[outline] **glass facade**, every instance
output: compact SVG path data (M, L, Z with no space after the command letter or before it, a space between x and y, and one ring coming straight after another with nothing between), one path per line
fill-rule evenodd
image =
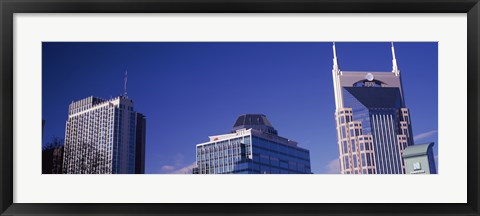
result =
M236 138L226 140L197 146L197 165L199 174L224 174L235 173L244 174L252 172L250 164L251 164L251 153L252 149L251 140L251 136L241 136Z

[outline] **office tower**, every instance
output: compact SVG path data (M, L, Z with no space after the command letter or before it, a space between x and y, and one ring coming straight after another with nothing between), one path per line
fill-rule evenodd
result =
M415 144L417 145L407 147L404 151L402 155L405 163L406 173L409 174L435 174L437 173L435 165L435 161L433 153L433 149L434 143L430 142L431 143L419 144Z
M333 77L336 108L335 115L341 174L405 174L404 162L402 158L402 153L407 146L413 145L413 141L409 111L405 104L400 71L397 65L393 43L391 44L392 60L392 72L341 71L338 64L335 43L333 43L333 67L332 71Z
M137 132L137 112L134 111L132 100L126 97L126 92L125 96L121 96L108 100L97 98L92 96L72 103L69 106L68 119L66 123L65 148L64 151L64 165L63 169L65 174L131 174L135 173L136 141L136 132L143 136L145 131ZM144 129L146 125L141 125Z
M298 147L296 142L280 136L264 114L246 114L238 117L233 127L231 133L213 136L209 136L210 141L196 145L197 167L193 169L193 173L204 174L269 174L273 173L290 174L311 174L309 150Z
M144 174L145 172L145 148L146 126L146 119L144 115L140 113L137 113L136 130L136 138L135 159L135 174Z

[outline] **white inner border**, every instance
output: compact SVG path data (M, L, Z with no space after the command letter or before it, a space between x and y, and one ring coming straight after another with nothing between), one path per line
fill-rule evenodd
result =
M372 203L465 203L467 199L467 37L467 14L14 14L14 203L140 203L241 202L291 203L348 203L353 202ZM440 146L441 172L437 175L219 175L41 175L41 128L41 41L439 41L439 126L438 130Z

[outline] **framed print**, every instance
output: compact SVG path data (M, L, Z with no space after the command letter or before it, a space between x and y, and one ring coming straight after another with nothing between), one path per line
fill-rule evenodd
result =
M185 214L189 215L234 213L244 215L273 214L304 215L416 214L478 215L478 61L479 1L300 1L146 1L41 1L2 1L1 122L1 215L47 214L137 215Z

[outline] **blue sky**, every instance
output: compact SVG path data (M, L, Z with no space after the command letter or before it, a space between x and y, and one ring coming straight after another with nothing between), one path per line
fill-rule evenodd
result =
M134 100L136 110L147 116L146 159L146 173L181 173L195 161L195 144L208 141L208 136L226 133L230 131L238 115L248 113L261 113L266 115L281 136L297 141L300 147L310 149L311 165L313 173L338 173L337 159L338 153L334 117L335 110L332 75L332 42L156 42L86 43L55 42L43 43L42 56L42 116L46 121L43 139L43 146L54 136L64 137L69 103L92 95L106 99L123 94L124 71L128 69L128 96ZM435 142L434 153L438 153L438 77L437 42L399 42L395 44L397 61L402 75L406 106L410 109L415 143ZM340 69L347 71L392 71L390 42L343 42L336 44Z

